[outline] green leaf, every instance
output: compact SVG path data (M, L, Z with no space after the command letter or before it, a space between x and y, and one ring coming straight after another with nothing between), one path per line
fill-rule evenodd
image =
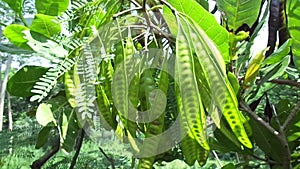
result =
M200 4L202 7L208 11L209 9L209 4L207 0L196 0L196 2Z
M79 128L77 121L76 114L74 109L65 109L65 111L63 111L61 118L62 119L61 128L61 135L60 133L62 147L66 152L70 152L72 151L75 144L76 138L78 134Z
M180 144L180 146L182 150L183 156L184 154L185 159L184 161L190 166L194 165L194 164L196 161L197 160L200 166L203 166L205 164L208 157L208 151L204 149L199 145L197 141L187 135L183 138L183 139Z
M49 123L54 122L55 125L57 123L56 122L55 118L60 120L57 124L58 124L59 132L61 147L64 151L69 152L71 152L73 149L79 129L78 122L75 110L71 108L66 97L59 95L47 101L47 104L44 103L39 106L37 110L36 116L39 123L48 124L49 127Z
M58 0L60 1L54 0L35 0L35 6L37 10L38 13L41 14L49 15L53 16L57 16L61 14L61 12L63 12L68 8L69 4L69 0Z
M300 1L292 0L287 0L286 5L287 3L286 11L288 19L288 29L293 42L292 46L293 60L299 72L300 70L300 23Z
M211 91L213 100L212 105L217 106L222 113L226 119L230 127L233 131L235 135L243 145L249 148L252 148L252 144L248 137L243 125L244 116L241 113L238 108L238 102L235 93L226 76L225 64L222 57L220 53L216 47L211 41L205 33L198 26L194 21L187 17L190 21L182 17L182 20L186 22L187 31L188 31L187 35L192 47L196 54L201 65L208 75L211 87ZM218 116L211 114L209 115L219 128L220 118L214 118ZM204 105L207 106L212 106L210 105Z
M228 27L234 31L236 31L241 25L246 24L250 27L253 25L257 18L258 17L261 4L261 0L217 0L217 5L219 10L223 12L225 15L225 23L226 21Z
M41 103L37 109L36 116L37 122L43 126L45 126L50 123L53 122L56 126L56 123L51 109L52 105L51 104L47 104L43 103L42 104Z
M31 54L34 52L31 50L25 50L18 47L12 44L0 44L0 52L3 52L11 54L20 55L20 54L27 55Z
M60 25L55 17L47 15L41 14L36 14L34 19L30 27L31 31L34 31L39 33L49 38L50 38L54 35L60 32L61 30L61 29Z
M293 135L288 136L288 141L291 142L295 141L300 138L300 132L296 132L292 134Z
M216 20L214 16L206 10L194 0L169 0L171 1L167 1L180 12L181 12L187 15L194 20L196 24L202 28L202 29L207 35L215 44L221 53L225 61L225 62L229 62L229 34L225 28L221 26L220 25ZM166 15L164 12L164 16L166 16L166 20L173 34L177 35L177 27L175 19L172 15L168 10L164 8L165 12L166 10Z
M3 34L8 38L11 43L21 48L26 49L31 49L27 44L28 40L24 38L23 30L28 30L30 29L25 26L16 24L11 24L4 29Z
M76 94L76 88L75 83L78 84L80 83L79 79L78 74L74 74L74 70L72 68L71 70L65 73L64 75L64 79L65 91L68 101L71 106L71 107L75 108L76 106L76 102L75 98ZM75 82L76 80L77 82L77 83Z
M233 163L229 163L227 164L220 169L236 169L235 165Z
M201 94L197 91L199 91L197 83L197 79L195 78L194 69L194 58L192 53L192 47L190 44L191 41L189 36L190 32L189 32L183 28L186 26L185 22L178 22L178 33L176 39L176 50L175 71L176 69L175 75L175 79L178 84L179 90L177 93L178 103L180 110L182 121L180 122L184 129L187 129L184 131L183 129L182 134L187 132L190 137L198 142L204 149L209 150L209 146L205 136L205 132L203 124L206 119L202 119L201 115L204 111L203 104L202 105Z
M15 11L17 14L21 14L22 13L22 9L24 1L25 0L2 0L7 3L11 9Z
M265 57L264 53L268 48L265 49L260 51L259 51L252 60L249 64L249 65L246 72L244 80L244 85L247 86L249 82L250 83L256 80L256 78L259 72L261 67L261 63L262 63Z
M281 76L284 72L288 66L290 62L290 57L289 55L282 59L282 61L276 64L271 65L263 69L262 70L262 71L264 75L261 80L260 83L261 84L265 83L265 82L273 80Z
M238 80L235 75L231 72L228 72L228 76L227 74L228 78L228 81L229 79L230 85L231 85L233 90L234 90L235 94L237 95L240 89L240 85Z
M48 68L46 68L38 66L24 66L16 73L10 78L7 85L7 89L11 95L15 96L24 97L32 96L31 90L35 83L38 82L40 77L47 72Z
M281 143L277 136L275 134L277 133L274 133L265 128L262 124L252 119L250 119L249 123L251 126L254 132L253 131L252 137L259 148L263 150L266 155L267 155L273 159L278 162L282 162L284 156L285 156L283 152L285 152L286 151L284 146Z
M241 144L234 135L233 133L229 132L230 130L228 129L224 130L223 128L223 134L220 129L216 129L214 132L214 138L210 138L210 144L212 149L215 150L219 151L223 153L227 153L233 151L240 152L241 150L240 148Z
M264 66L268 64L275 64L283 60L285 56L286 57L289 54L291 45L292 45L292 40L290 39L288 39L281 47L274 52L266 59L265 60L262 64L262 66Z
M36 143L35 148L39 149L40 148L44 145L45 145L45 144L48 140L50 132L53 127L54 126L45 126L45 128L44 126L40 132L39 131L38 137L36 141Z

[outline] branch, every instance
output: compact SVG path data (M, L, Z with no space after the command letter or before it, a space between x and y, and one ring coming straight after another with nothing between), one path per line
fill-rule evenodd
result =
M271 83L275 83L281 85L287 85L296 87L300 88L300 83L292 80L279 79L275 79L270 81Z
M128 9L115 14L113 16L114 19L121 16L125 15L125 14L136 10L140 10L143 8L141 7L133 7L135 8L130 8Z
M280 141L282 147L284 147L284 155L283 159L284 159L282 164L283 168L289 168L290 166L290 161L291 159L289 146L286 138L285 133L282 126L280 126L280 132L277 131L267 123L255 113L254 113L246 103L242 101L240 101L240 104L241 110L245 112L250 116L258 123L259 123L272 133L273 133L276 138ZM300 103L299 101L297 105L299 106L300 109Z
M101 147L98 147L101 152L110 163L111 163L112 169L115 169L114 160L114 159L108 156Z
M73 169L75 167L76 163L77 160L81 149L85 133L84 130L85 129L81 129L81 131L78 139L76 151L75 155L74 155L70 166L69 169Z
M288 127L291 123L292 121L296 116L300 109L300 102L299 100L287 118L282 126L283 130L286 131Z
M52 149L52 150L47 153L38 159L39 160L34 161L30 167L32 168L30 169L41 169L42 165L44 165L53 155L57 153L60 147L60 141L59 138L56 144Z
M266 162L266 163L275 165L278 164L277 162L269 159L265 159L257 156L255 155L251 155L253 158L258 160Z
M279 135L279 132L277 131L273 128L266 122L264 120L251 110L251 108L245 103L241 101L240 104L241 110L245 112L250 116L257 122L259 123L272 133L277 136Z

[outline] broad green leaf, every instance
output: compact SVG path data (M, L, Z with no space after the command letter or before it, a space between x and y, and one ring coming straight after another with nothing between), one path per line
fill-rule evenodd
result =
M229 163L227 164L220 169L236 169L235 165L233 163Z
M71 107L75 108L76 106L76 102L75 98L76 94L76 85L75 87L76 83L78 85L80 82L78 74L74 73L73 69L71 69L71 70L65 73L64 76L64 80L65 90L68 101L71 106Z
M68 8L69 4L69 0L35 0L35 6L37 10L38 13L41 14L49 15L53 16L57 16L61 14L61 12L63 12Z
M225 120L225 118L222 118L221 121L221 125L220 129L218 129L214 130L214 137L216 140L213 139L211 143L212 145L212 149L218 150L224 152L222 153L226 153L232 151L238 152L242 154L252 154L252 149L244 148L233 132L230 128Z
M21 48L26 49L32 49L26 44L28 41L28 40L24 38L23 30L28 30L30 29L25 26L16 24L11 24L4 29L3 34L8 38L11 43Z
M220 25L216 20L214 16L206 10L194 0L169 0L171 1L167 1L180 12L181 12L187 15L194 20L194 21L207 35L215 44L222 55L226 63L227 62L229 61L229 35L225 28L221 26ZM173 34L177 35L177 25L173 23L176 23L176 21L174 17L173 18L171 12L164 7L164 12L165 10L164 16L166 16L166 20Z
M50 38L54 35L60 32L61 30L60 24L58 22L55 17L47 15L41 14L36 14L34 19L31 25L30 26L30 30L33 31L37 32L49 38Z
M139 159L139 165L140 167L137 168L152 168L151 167L155 161L156 155L159 154L160 147L159 146L160 141L161 143L161 138L157 136L162 134L164 130L165 116L165 112L162 112L158 118L147 124L147 129L145 133L145 136L147 139L143 141L143 143L140 154L149 154L151 157ZM164 93L156 93L151 96L155 101L150 105L155 105L155 107L152 112L149 112L152 114L166 110L165 109L166 101L166 97L164 97L165 93L167 93L169 82L168 74L166 72L162 71L161 70L159 77L159 83L158 88ZM165 60L162 65L164 65L164 69L168 67L166 60L167 60L165 56L164 60ZM147 167L147 165L152 165L149 167Z
M252 118L249 122L254 132L253 133L252 137L258 147L264 151L264 153L270 157L272 157L272 159L278 162L282 162L284 156L285 156L283 152L285 152L286 151L284 145L282 145L276 134L280 134L277 132L278 133L274 133L265 128L261 123L259 123L253 119Z
M203 166L205 164L208 157L208 151L204 149L199 145L197 141L187 135L183 138L183 139L180 144L180 146L182 150L182 152L185 158L184 158L185 160L184 161L190 166L194 165L194 164L196 161L197 160L200 166Z
M0 44L0 52L3 52L11 54L19 55L21 54L26 55L34 53L32 52L34 51L22 49L16 46L17 45L9 44Z
M74 109L63 109L66 111L63 111L61 118L62 122L60 127L61 127L60 139L61 141L62 146L61 146L66 152L70 152L72 151L75 144L76 138L78 134L79 128L77 121L76 114Z
M215 105L222 113L225 117L230 127L233 131L235 135L243 145L249 148L252 148L252 144L248 137L243 125L244 116L241 113L238 108L238 102L235 93L226 76L225 65L223 59L215 45L211 41L204 31L191 19L182 17L182 21L186 22L186 31L188 31L187 35L191 45L196 54L201 65L206 72L209 78L211 88L212 98L212 105ZM215 114L209 114L218 127L221 119L219 118L215 118ZM209 104L204 106L210 106Z
M299 72L300 70L300 1L294 0L287 0L286 3L286 11L288 19L288 29L293 42L292 46L293 60Z
M38 82L40 77L47 72L48 68L46 68L38 66L24 66L16 73L10 78L7 85L7 89L11 95L22 97L25 97L32 96L31 90L35 83Z
M52 122L56 125L55 119L53 115L53 113L51 109L51 104L47 104L43 103L42 104L41 103L37 109L36 116L37 122L43 126L45 126L50 123Z
M261 80L260 83L261 84L265 83L265 82L273 80L279 77L284 73L290 62L290 56L288 55L282 59L282 61L277 63L264 68L264 69L260 70L262 71L264 75Z
M22 9L24 1L25 0L2 0L7 3L12 10L13 10L18 14L22 14Z
M217 5L219 10L223 12L226 19L224 20L227 24L227 25L231 30L236 31L238 28L244 24L246 24L250 27L253 25L257 18L258 17L261 4L261 0L217 0Z
M190 44L191 41L189 37L190 33L183 27L187 26L185 22L178 21L178 31L176 39L176 49L175 72L175 79L178 84L179 90L177 96L178 100L177 104L180 106L181 122L182 128L184 128L181 133L188 133L189 137L197 141L204 149L209 150L209 146L206 139L205 134L204 126L202 121L207 120L201 118L201 114L204 110L202 102L197 83L194 72L194 58L192 53L192 47Z
M36 142L35 148L39 149L40 148L44 145L45 145L45 144L48 140L50 132L53 127L54 126L45 126L45 128L44 126L40 132L39 132Z
M265 60L262 64L262 66L269 64L275 64L283 60L285 56L286 57L289 54L292 43L292 40L290 39L288 40L278 49L274 52L267 58Z

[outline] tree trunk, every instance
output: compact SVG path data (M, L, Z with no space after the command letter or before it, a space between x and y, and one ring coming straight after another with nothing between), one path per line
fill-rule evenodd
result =
M7 104L8 118L8 130L11 131L13 130L13 120L12 116L11 105L10 94L7 92L6 91L7 95Z
M12 56L10 55L8 55L8 60L7 60L5 72L3 81L2 82L0 93L0 131L2 131L3 127L3 121L4 105L4 101L6 88L9 74L11 64L12 60Z

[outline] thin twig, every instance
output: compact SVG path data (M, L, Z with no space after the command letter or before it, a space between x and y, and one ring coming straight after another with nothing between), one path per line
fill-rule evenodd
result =
M291 123L294 118L295 118L300 109L300 101L298 101L294 108L292 110L282 126L283 130L286 131L288 127Z
M108 156L101 147L98 147L101 152L110 163L111 163L112 169L115 169L114 159L113 158Z
M220 167L223 167L223 165L216 152L213 150L212 152L216 159Z
M141 5L137 2L134 0L130 0L130 2L134 4L136 6L141 8Z
M125 10L122 11L113 15L113 17L114 19L127 13L135 10L140 10L143 8L141 7L136 7L132 8Z
M217 4L216 6L215 4L214 9L209 13L215 14L218 10Z
M277 162L269 159L265 159L257 156L256 155L252 155L252 157L258 160L266 162L269 164L279 164Z
M277 112L275 107L272 103L271 108L272 106L272 111L275 117L275 120L278 125L279 127L280 125L281 130L280 128L280 132L285 132L283 131L281 126L282 126L279 120Z
M0 22L0 26L8 27L7 26L9 25L3 24L5 23Z
M175 43L175 40L173 36L172 35L172 34L167 33L163 31L157 26L152 24L151 27L155 29L156 30L153 30L156 35L161 35L166 38L169 42L174 43Z
M69 169L73 169L75 166L80 152L82 145L85 133L83 128L82 130L81 128L80 134L78 138L78 142L75 144L77 144L76 151L74 155L70 166Z
M282 79L275 79L270 81L271 83L275 83L281 85L287 85L296 87L300 88L300 83L296 81L292 80Z

